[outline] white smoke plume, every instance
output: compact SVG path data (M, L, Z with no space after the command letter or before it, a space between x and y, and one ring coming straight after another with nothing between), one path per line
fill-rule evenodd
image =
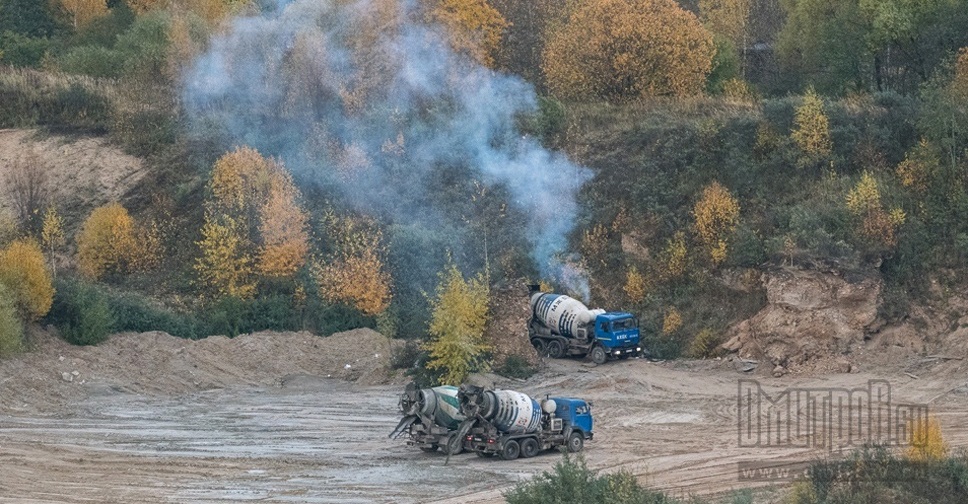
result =
M521 135L515 125L521 115L536 111L536 96L530 85L516 77L492 71L450 50L442 31L428 24L411 1L403 0L276 0L259 15L239 18L212 40L207 51L197 58L184 79L183 102L193 126L222 134L230 144L253 146L266 155L277 157L303 181L312 181L339 195L360 210L404 221L432 218L435 212L427 207L426 186L444 170L458 170L489 185L504 187L528 220L527 232L533 244L532 254L543 276L562 281L563 266L553 258L564 251L578 212L576 196L592 172L569 161L564 155L544 149L536 139Z

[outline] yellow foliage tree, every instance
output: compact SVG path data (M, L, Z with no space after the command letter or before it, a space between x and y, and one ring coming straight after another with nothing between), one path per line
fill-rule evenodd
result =
M71 15L72 24L75 30L83 27L92 21L109 13L106 0L61 0L61 4L64 10Z
M622 102L650 96L685 96L701 93L711 68L715 49L712 36L701 24L695 15L682 9L674 0L590 0L576 7L565 24L551 34L544 51L542 68L549 86L558 97L571 100L597 99Z
M391 281L389 274L383 269L383 264L375 251L365 250L353 255L340 257L331 262L313 264L313 273L319 286L320 296L331 302L343 302L351 305L367 315L377 315L386 310L392 298L390 289Z
M849 210L856 215L862 215L877 209L881 208L881 195L876 181L870 172L865 171L858 182L848 193L846 199L846 205Z
M307 230L308 216L298 205L299 192L288 173L279 171L273 179L267 199L260 212L260 232L262 243L258 257L258 268L264 274L271 277L291 277L298 269L304 265L309 248L309 236Z
M248 147L239 147L221 157L214 164L210 186L215 204L221 209L232 214L235 219L244 218L252 220L264 203L272 185L273 175L279 168L277 164L264 157L255 149Z
M62 219L53 207L48 207L43 220L41 231L41 242L48 255L48 259L50 262L50 270L56 278L56 267L54 257L55 249L64 244L65 237L63 230L63 223Z
M645 277L635 266L631 266L626 275L626 282L623 289L626 294L633 303L639 303L644 300L648 292L648 285Z
M905 159L897 166L896 171L902 185L919 193L926 191L929 181L939 169L941 161L932 145L926 139L922 139L917 146L905 155Z
M392 279L385 269L381 256L384 251L382 232L369 220L349 217L340 217L329 211L324 217L325 222L334 250L326 262L313 264L312 271L318 285L321 297L332 302L342 302L352 305L367 315L377 315L387 308L392 298Z
M305 264L309 249L308 216L299 206L300 193L291 176L279 162L264 157L256 150L249 147L239 147L219 158L214 165L209 187L213 198L208 202L209 212L213 219L231 222L233 257L223 259L237 265L244 261L247 276L249 267L268 277L290 277ZM226 237L224 225L213 222L210 230ZM245 287L243 296L249 296L250 281L237 278L234 282ZM224 296L227 291L223 288L219 293Z
M489 288L482 274L467 281L457 268L451 264L441 273L435 299L431 300L432 312L429 330L430 339L425 346L430 358L426 368L441 371L440 384L451 385L461 385L473 368L483 365L479 360L488 347L484 340L484 330L488 318Z
M674 307L670 307L666 312L664 317L662 329L663 334L667 336L673 334L681 328L683 321L680 312Z
M206 216L202 231L202 238L197 244L201 250L201 256L196 259L195 269L199 275L198 284L214 298L233 297L244 299L251 297L255 291L255 284L252 278L252 260L246 249L246 242L242 235L241 224L229 216L215 214L210 210Z
M494 57L498 52L503 32L509 24L502 15L485 0L437 0L430 17L447 27L451 45L456 51L468 54L484 66L494 67Z
M727 239L735 230L739 220L740 207L737 200L730 194L728 190L717 182L713 183L704 188L701 198L695 205L693 211L697 231L701 241L709 248L713 263L718 265L726 258Z
M794 128L791 134L792 138L809 160L817 160L830 155L832 147L832 143L830 135L829 121L824 109L822 100L816 92L811 88L803 98L803 103L795 111Z
M685 237L685 233L678 231L673 237L668 240L665 248L662 254L662 260L663 268L661 273L663 277L667 279L676 278L682 275L685 271L687 265L688 253Z
M897 230L906 221L906 215L901 208L894 208L889 212L884 209L881 203L881 197L877 182L870 172L865 171L858 182L848 193L846 197L846 205L849 211L856 217L860 219L859 228L861 235L874 242L887 247L892 247L897 244Z
M24 318L28 320L36 320L46 315L52 305L54 290L51 276L45 266L45 259L40 246L34 239L28 238L14 241L0 252L0 283L4 284L16 300L19 309Z
M749 31L749 20L752 9L752 0L699 0L699 9L702 20L709 30L716 34L726 38L737 50L742 51L746 45Z
M943 437L939 421L933 416L926 419L913 420L908 423L909 436L909 446L906 452L907 459L920 462L941 460L948 455L949 449L947 444Z
M84 223L77 238L78 258L78 266L81 273L88 278L97 279L110 270L121 271L125 266L125 261L134 246L134 223L127 210L118 203L112 203L95 209Z

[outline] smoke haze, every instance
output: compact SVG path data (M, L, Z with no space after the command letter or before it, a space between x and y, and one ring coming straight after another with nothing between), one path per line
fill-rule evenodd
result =
M527 235L532 243L532 255L543 277L564 281L563 269L557 257L565 250L578 213L576 194L592 174L560 154L543 148L536 139L524 136L516 128L517 117L536 110L536 96L531 86L519 78L494 72L450 50L442 32L423 22L413 2L394 0L364 0L350 3L333 0L277 1L260 15L236 19L195 62L184 79L183 101L194 127L215 130L236 145L248 145L279 159L303 181L311 181L342 197L357 210L406 222L433 219L438 211L428 204L427 189L444 170L467 175L489 186L504 188L527 220ZM572 291L588 292L577 284Z

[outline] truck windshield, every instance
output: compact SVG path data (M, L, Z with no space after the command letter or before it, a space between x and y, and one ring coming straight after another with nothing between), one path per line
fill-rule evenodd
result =
M613 322L613 330L617 331L636 328L637 326L637 320L634 318L630 318L628 319L620 320Z

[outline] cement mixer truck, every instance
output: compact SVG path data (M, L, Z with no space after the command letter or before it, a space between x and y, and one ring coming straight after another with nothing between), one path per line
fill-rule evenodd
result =
M389 437L394 439L407 432L408 436L407 444L432 453L440 448L450 456L462 452L463 444L456 434L456 430L465 418L460 412L457 396L459 388L451 386L443 386L421 389L411 382L400 396L399 407L404 416Z
M530 302L529 337L532 344L540 354L555 358L570 356L590 357L593 362L603 365L607 360L641 355L642 351L638 321L632 314L624 312L607 312L601 309L591 310L580 301L565 295L540 292L536 286L531 286Z
M533 457L542 451L562 447L571 452L577 452L583 449L585 441L593 438L593 421L590 404L582 399L559 397L547 398L541 402L523 393L509 390L488 390L477 386L462 385L458 392L460 411L466 418L461 424L457 433L463 441L465 450L474 451L478 456L487 458L497 456L505 460Z

